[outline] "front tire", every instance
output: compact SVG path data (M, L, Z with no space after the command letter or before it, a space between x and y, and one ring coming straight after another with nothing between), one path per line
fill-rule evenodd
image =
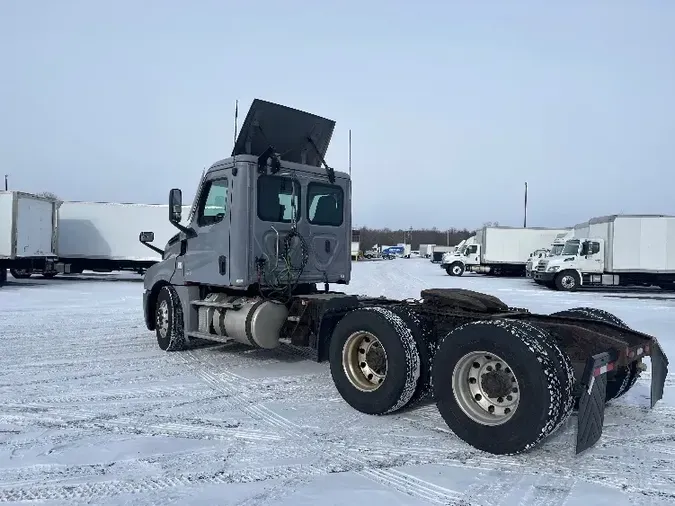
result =
M330 370L336 388L344 400L352 407L362 413L380 415L394 412L406 406L415 394L420 376L420 358L414 338L406 323L397 315L389 309L381 307L368 307L354 310L346 314L336 326L331 338L329 353Z
M459 262L455 262L445 268L448 275L453 276L458 276L456 277L462 276L465 270L465 265Z
M580 279L579 274L575 271L568 270L570 271L564 271L558 274L555 279L555 286L557 290L562 291L572 292L577 290L580 284Z
M173 286L168 285L161 288L158 295L155 313L155 326L157 339L160 349L167 351L179 351L185 349L185 340L183 316L183 312L180 299L177 292Z
M573 373L569 357L557 347L555 340L542 329L523 321L499 320L475 321L454 329L442 339L436 353L432 372L435 398L440 413L451 430L460 438L475 448L494 454L515 454L528 450L555 431L567 420L572 410Z

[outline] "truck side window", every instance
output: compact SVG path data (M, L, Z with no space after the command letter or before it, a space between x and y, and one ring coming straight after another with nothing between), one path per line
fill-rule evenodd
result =
M300 210L299 206L301 190L299 183L291 178L273 175L261 175L257 181L257 211L259 219L269 222L279 222L288 223L292 221L293 211L295 207L295 219L297 220L300 215Z
M198 216L198 226L207 226L218 222L223 219L227 212L228 205L227 201L228 195L228 179L220 179L209 182L206 191L206 197L202 200Z
M477 246L475 245L470 245L468 249L466 255L475 254L477 250Z
M588 254L591 255L598 253L600 250L600 244L597 242L591 242L589 245L589 249Z
M313 182L308 185L307 205L309 222L316 225L327 226L340 226L343 222L344 195L341 187L334 185Z

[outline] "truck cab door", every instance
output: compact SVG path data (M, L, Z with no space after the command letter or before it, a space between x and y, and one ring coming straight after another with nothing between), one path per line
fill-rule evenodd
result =
M193 237L188 238L184 249L183 260L184 266L183 276L185 282L223 286L230 286L229 271L230 254L229 250L230 232L230 206L232 195L230 169L216 172L206 181L201 191L195 214L192 221L191 227L197 234Z
M602 241L598 240L587 240L582 243L579 258L579 269L584 273L602 273L604 270L604 245Z
M464 262L467 265L480 265L480 245L475 244L467 247L465 255Z

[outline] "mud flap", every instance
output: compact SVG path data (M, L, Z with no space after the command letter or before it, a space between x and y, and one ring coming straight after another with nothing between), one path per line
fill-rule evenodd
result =
M608 364L612 361L610 353L606 352L589 357L582 379L583 388L579 402L576 453L578 454L593 446L601 438L604 421L605 403Z
M661 400L664 392L665 380L668 373L668 367L669 361L661 349L658 343L654 340L651 346L651 380L650 407L653 408L658 401Z

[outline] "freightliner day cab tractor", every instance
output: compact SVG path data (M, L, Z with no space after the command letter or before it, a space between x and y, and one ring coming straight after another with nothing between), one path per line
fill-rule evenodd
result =
M348 175L329 168L323 160L336 123L314 115L256 99L248 112L231 157L213 164L202 179L188 224L181 224L182 191L173 188L169 196L169 221L179 229L179 237L163 250L152 245L153 232L140 232L139 241L162 252L163 260L145 271L143 307L147 329L154 331L161 350L182 351L195 339L243 343L255 348L273 349L283 343L307 347L317 361L328 361L335 388L350 406L366 414L381 415L408 408L423 400L433 400L449 427L468 444L494 454L514 454L533 448L565 423L575 408L578 412L577 453L593 445L601 436L605 404L631 389L644 367L642 360L651 356L652 374L651 404L662 398L668 362L655 337L633 330L609 313L589 308L576 308L545 316L509 306L495 297L468 290L426 289L417 300L399 300L350 295L329 288L350 283L351 183Z

